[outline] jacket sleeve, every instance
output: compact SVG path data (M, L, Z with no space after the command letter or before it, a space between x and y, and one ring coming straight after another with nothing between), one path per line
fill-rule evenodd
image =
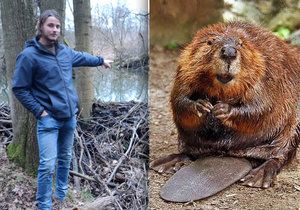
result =
M24 107L33 113L36 118L40 116L44 109L44 107L36 100L32 94L31 90L33 74L33 66L32 62L29 58L22 54L21 54L17 57L15 71L12 80L12 90L17 99L19 100Z
M94 56L88 53L84 52L74 51L76 50L71 49L72 59L72 65L73 67L88 66L92 67L99 66L103 64L104 60L102 57L98 56Z

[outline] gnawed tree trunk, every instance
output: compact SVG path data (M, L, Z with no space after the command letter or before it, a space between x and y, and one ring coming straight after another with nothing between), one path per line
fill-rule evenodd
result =
M92 40L91 29L91 15L90 0L73 0L74 16L75 32L76 50L80 51L91 52L91 44ZM89 118L94 96L94 91L92 83L92 79L93 73L91 68L84 67L82 68L76 69L76 83L79 99L80 116L84 118Z
M25 169L25 171L32 174L36 171L38 163L38 153L36 137L36 124L34 116L27 111L16 99L13 95L11 89L11 80L15 66L16 57L22 50L24 46L24 42L34 36L35 29L34 0L1 0L1 14L3 33L6 67L6 75L9 85L9 97L14 136L12 142L8 148L8 154L9 158L16 162Z
M61 27L62 39L64 35L65 25L65 14L66 4L66 0L41 0L37 3L39 3L39 6L41 13L46 10L51 9L52 9L56 10L59 14L62 20Z

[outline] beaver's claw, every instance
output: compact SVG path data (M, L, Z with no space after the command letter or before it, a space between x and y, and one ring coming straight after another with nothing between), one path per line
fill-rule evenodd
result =
M184 164L186 161L190 159L187 155L183 154L172 154L155 160L150 163L150 168L160 173L174 173L178 171Z
M274 159L266 161L264 164L256 168L251 170L248 175L241 179L243 185L251 187L264 188L264 189L273 186L276 176L278 172L278 164Z
M201 117L203 114L211 112L211 111L213 108L213 106L208 100L204 99L198 99L195 103L195 105L198 115Z
M231 110L232 110L230 105L226 103L220 102L218 103L214 106L212 110L212 114L217 118L221 120L225 120L229 118L231 116L232 112Z

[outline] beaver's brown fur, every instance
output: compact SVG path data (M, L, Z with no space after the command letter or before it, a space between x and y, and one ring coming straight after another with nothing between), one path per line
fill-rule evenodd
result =
M287 44L265 29L248 23L238 22L231 22L212 25L198 31L191 43L184 49L179 59L179 63L171 96L171 105L173 113L173 118L177 128L180 152L197 158L206 155L225 155L250 158L260 160L261 165L251 171L244 179L245 185L266 188L272 185L276 175L287 162L294 156L299 143L300 97L300 55L297 49ZM170 158L159 163L166 163Z

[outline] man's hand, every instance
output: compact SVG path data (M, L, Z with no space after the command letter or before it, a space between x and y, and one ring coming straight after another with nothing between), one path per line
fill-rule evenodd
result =
M103 66L106 68L111 68L111 64L113 61L112 60L108 60L104 59L104 61L102 65Z

